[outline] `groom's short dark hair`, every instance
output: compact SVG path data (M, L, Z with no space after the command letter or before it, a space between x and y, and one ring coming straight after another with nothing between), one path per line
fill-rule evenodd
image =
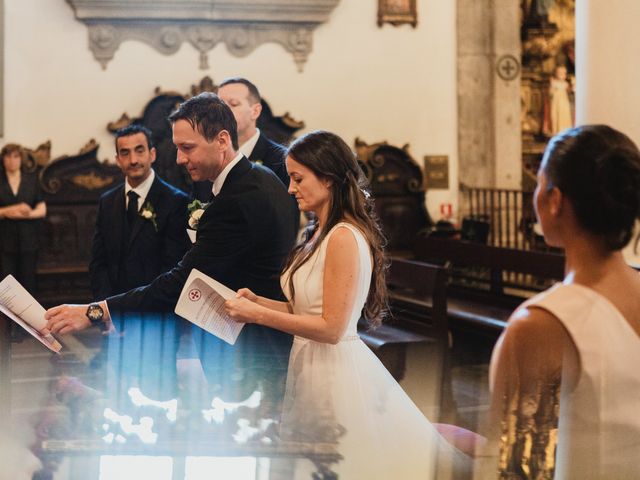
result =
M216 94L209 92L204 92L183 102L168 118L172 124L179 120L185 120L205 138L210 143L220 131L225 130L229 133L232 143L233 149L238 150L237 128L237 124L232 111Z

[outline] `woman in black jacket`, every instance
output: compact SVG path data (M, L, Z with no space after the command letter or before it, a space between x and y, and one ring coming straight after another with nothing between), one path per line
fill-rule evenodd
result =
M35 290L36 266L39 243L39 232L40 220L46 216L46 207L36 174L25 172L22 167L24 154L23 150L18 144L6 144L0 152L2 160L0 168L0 255L1 279L10 273L28 290L33 294Z

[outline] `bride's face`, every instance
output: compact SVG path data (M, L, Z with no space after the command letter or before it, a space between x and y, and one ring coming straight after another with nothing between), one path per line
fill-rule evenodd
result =
M300 210L304 212L310 211L315 213L319 216L328 209L331 196L330 188L331 184L331 180L321 179L309 168L296 161L289 155L286 160L286 165L290 180L288 191L291 195L294 195Z

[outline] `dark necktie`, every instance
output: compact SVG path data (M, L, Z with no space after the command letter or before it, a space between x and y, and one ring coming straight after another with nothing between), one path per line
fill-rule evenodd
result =
M128 203L127 212L127 219L129 227L132 227L138 214L138 201L139 195L132 190L127 193L129 199Z

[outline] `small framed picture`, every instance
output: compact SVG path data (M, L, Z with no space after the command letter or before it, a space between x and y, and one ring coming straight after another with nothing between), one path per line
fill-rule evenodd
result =
M378 26L380 27L385 23L389 23L396 26L403 24L410 24L415 28L417 24L417 15L416 0L378 0Z

